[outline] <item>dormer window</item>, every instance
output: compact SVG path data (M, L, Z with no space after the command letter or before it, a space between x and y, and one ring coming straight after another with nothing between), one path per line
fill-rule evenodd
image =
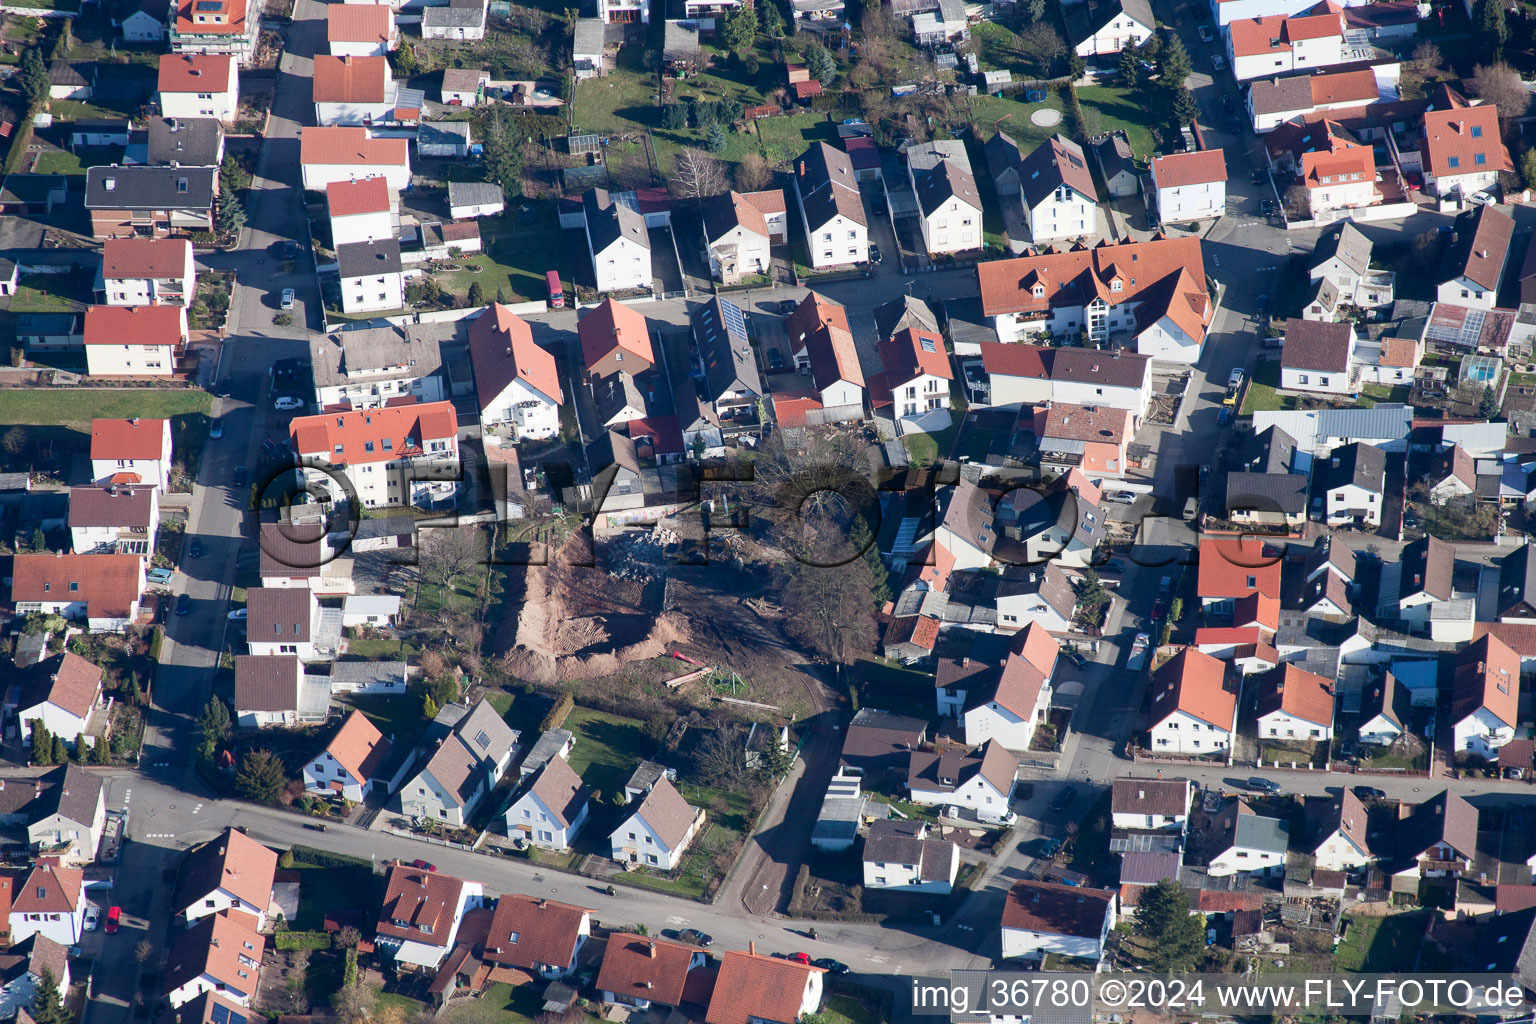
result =
M1116 278L1111 281L1111 292L1119 292L1123 291L1123 283L1120 278Z
M1038 283L1032 287L1032 295L1037 298L1043 297L1045 293L1044 285Z

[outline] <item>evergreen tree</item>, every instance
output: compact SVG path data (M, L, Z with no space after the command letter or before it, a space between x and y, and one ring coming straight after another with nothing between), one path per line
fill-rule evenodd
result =
M200 758L210 762L215 756L218 746L230 733L232 725L228 709L224 702L216 696L211 696L205 706L200 720L201 736L202 740L199 751Z
M1025 0L1023 7L1026 18L1032 23L1039 22L1044 18L1047 10L1046 0Z
M689 119L689 111L684 105L676 103L664 105L661 117L662 127L669 130L681 130L687 127Z
M1118 70L1122 83L1125 88L1134 92L1139 88L1141 80L1141 58L1136 48L1132 47L1125 47L1121 52L1118 62Z
M711 153L717 154L722 152L727 148L728 142L725 129L717 122L710 125L706 133L705 145L707 150Z
M33 719L31 723L31 760L34 764L42 766L54 764L53 751L54 751L53 738L41 719Z
M233 235L242 230L246 223L246 217L244 209L236 196L232 195L227 195L220 198L216 216L216 226L220 233L227 235Z
M508 300L506 295L504 286L498 285L495 301L499 304L506 304Z
M251 176L233 155L226 155L221 163L219 175L221 192L226 195L248 189L252 183Z
M1480 47L1491 55L1494 63L1502 59L1502 51L1510 36L1510 32L1506 17L1503 0L1478 0L1473 13L1474 33Z
M286 783L286 773L283 763L267 749L253 749L244 756L235 776L235 787L239 795L247 799L266 804L276 804Z
M24 52L20 65L20 85L23 96L30 110L38 107L48 98L50 86L47 68L39 48L31 47Z
M1180 88L1173 95L1172 113L1174 121L1181 126L1189 124L1197 119L1199 111L1194 95L1188 88Z
M1527 188L1536 189L1536 146L1527 150L1521 159L1520 168L1521 175Z
M871 588L871 600L877 610L892 599L888 581L888 575L867 523L863 516L856 516L853 521L850 531L850 542L856 550L861 552L860 557L869 567L872 579Z
M1166 44L1162 44L1155 61L1159 84L1170 91L1184 87L1185 80L1192 70L1192 62L1181 40L1177 35L1173 35Z
M1500 409L1497 396L1491 385L1486 385L1480 398L1478 411L1479 415L1485 419L1490 419L1499 414Z
M59 765L67 764L69 760L69 755L68 750L62 736L54 735L52 746L52 764Z
M783 16L775 0L767 0L762 5L758 15L761 30L770 37L775 38L783 34Z
M401 46L390 54L395 78L407 78L414 74L418 71L419 65L414 53L413 47L403 41Z
M755 8L748 3L739 6L725 16L723 26L723 36L729 50L737 55L744 55L753 49L758 31L758 16Z
M477 307L485 305L484 290L479 281L471 282L467 295L468 304L472 307Z
M70 1018L61 1003L62 998L58 987L57 980L51 968L44 966L39 971L31 1013L33 1020L38 1024L68 1024Z
M1195 966L1204 950L1204 926L1201 918L1190 913L1190 899L1188 893L1177 882L1165 880L1141 892L1135 912L1135 922L1138 933L1149 940L1148 964L1159 972L1189 971Z
M435 720L440 710L431 693L424 693L422 699L422 711L424 716L428 721Z
M30 544L32 552L41 552L46 551L47 546L46 537L40 526L36 526L32 532Z
M91 750L91 763L97 765L108 765L110 761L110 751L105 737L98 737L93 744Z
M521 179L523 160L521 141L512 123L509 108L499 105L492 108L484 122L482 132L483 164L487 181L501 185L506 196L518 196L522 194Z

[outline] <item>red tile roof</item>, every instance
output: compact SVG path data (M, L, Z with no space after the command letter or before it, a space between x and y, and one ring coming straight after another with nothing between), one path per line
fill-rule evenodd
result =
M629 371L632 376L650 368L656 362L645 316L633 308L610 298L584 315L577 325L585 367L589 370L614 350L618 349L646 364Z
M1152 161L1151 168L1158 189L1186 186L1205 183L1226 182L1228 177L1226 168L1224 151L1220 149L1209 149L1157 157Z
M122 554L17 554L13 560L11 602L85 602L89 617L119 618L128 616L139 595L142 556Z
M1290 51L1295 42L1343 35L1343 19L1340 13L1330 13L1300 16L1273 15L1265 17L1234 20L1228 26L1234 56L1239 57Z
M326 190L329 216L336 217L373 213L387 212L391 209L392 195L387 179L381 176L372 176L354 180L328 183ZM389 10L384 7L367 7L337 4L331 6L330 10Z
M499 965L529 969L542 965L563 968L574 966L577 942L584 925L589 928L591 910L532 896L507 894L499 897L485 942L484 959Z
M277 853L237 829L228 828L214 838L188 851L184 859L182 882L177 891L176 910L180 911L195 901L200 901L216 890L223 889L253 908L264 911L270 902L279 857Z
M354 778L365 784L388 758L391 750L391 744L364 714L354 709L325 749Z
M90 458L94 460L156 460L170 457L170 452L164 447L169 443L165 432L166 419L92 419Z
M301 165L314 165L409 166L408 141L402 138L369 138L366 128L345 126L318 126L302 128L301 143Z
M1521 657L1493 633L1486 633L1455 656L1453 677L1451 721L1456 724L1480 709L1486 709L1511 728L1518 724L1518 710Z
M1424 136L1422 148L1429 173L1437 177L1489 171L1510 171L1512 167L1508 151L1501 140L1497 106L1485 102L1477 106L1427 111L1424 116ZM1451 158L1457 158L1457 166L1451 167Z
M952 381L952 373L943 338L936 333L909 327L880 343L879 351L886 378L894 386L899 386L922 374L928 374Z
M1055 350L1019 343L982 342L980 345L984 369L990 374L1046 380L1050 380Z
M183 342L183 326L185 311L183 307L166 305L133 307L96 305L88 307L84 321L84 344L89 345L121 345L130 339L134 344L174 346Z
M1103 934L1104 922L1116 898L1115 891L1064 885L1040 881L1024 880L1015 883L1008 893L1001 917L1001 926L1044 934L1097 939Z
M37 664L22 678L37 679L39 684L35 689L30 685L24 688L17 709L18 714L28 709L32 701L47 701L82 719L87 719L101 687L103 672L100 667L73 652L67 651Z
M790 1022L798 1020L809 978L822 969L760 954L733 950L724 953L705 1017L706 1024L747 1024L752 1017L772 1021Z
M1346 140L1332 138L1327 147L1303 153L1301 159L1301 175L1307 188L1318 188L1362 181L1375 181L1375 163L1373 150L1369 147L1355 144Z
M244 34L246 30L246 6L243 0L180 0L177 9L177 21L176 30L179 34L192 35L210 34L227 35ZM207 18L211 13L222 15L221 20L196 20L194 15ZM210 12L209 4L216 5L216 10Z
M1032 623L1011 642L992 700L1025 721L1032 721L1036 716L1041 691L1053 673L1059 652L1059 644L1037 621Z
M1197 647L1208 645L1240 644L1257 644L1260 640L1260 633L1258 627L1203 627L1196 630L1193 643Z
M107 280L134 279L162 279L181 278L191 270L193 259L191 242L185 239L135 239L107 239L103 249L103 277Z
M393 461L410 454L420 454L428 441L455 439L458 425L455 410L451 402L435 402L324 414L296 418L290 424L290 434L299 455L318 456L330 465L339 466Z
M343 56L317 55L313 61L313 98L316 103L383 103L386 98L390 73L387 58L380 56Z
M1045 412L1042 437L1061 438L1120 446L1133 436L1132 412L1126 409L1103 406L1085 406L1068 403L1053 403Z
M332 4L327 7L327 39L329 43L348 42L388 44L392 21L392 13L389 6L380 4Z
M1495 910L1500 913L1507 913L1527 909L1536 905L1536 884L1498 884L1495 889Z
M11 907L11 913L57 913L70 914L78 907L83 886L83 870L76 868L68 868L38 861L24 881L18 885Z
M470 352L480 406L486 409L514 380L521 379L557 405L564 403L554 356L535 343L530 325L502 304L492 303L483 314L469 323L468 334Z
M1320 105L1356 101L1366 103L1374 102L1378 97L1378 88L1374 72L1368 68L1356 71L1314 75L1310 80L1313 104Z
M810 291L789 316L785 325L792 351L797 352L804 348L807 338L824 325L831 325L851 334L851 328L844 308L814 291Z
M1278 597L1256 591L1235 599L1233 617L1234 623L1240 627L1253 626L1261 627L1271 635L1278 630L1280 606Z
M1228 667L1226 663L1189 646L1183 649L1154 673L1152 680L1152 705L1150 722L1159 724L1175 711L1181 711L1220 729L1231 731L1235 723L1236 694L1225 685Z
M184 93L221 92L228 87L233 56L223 54L166 54L161 56L159 64L158 87L159 92Z
M1198 593L1203 598L1241 597L1256 591L1276 598L1280 595L1281 558L1268 550L1260 539L1249 536L1228 538L1202 538L1199 547Z
M390 870L386 884L386 890L377 926L378 933L386 936L445 948L453 924L464 882L456 877L396 863Z
M823 408L819 395L815 392L801 389L774 393L772 399L775 418L780 427L803 427L807 425L807 412L814 410L819 410Z
M1287 664L1266 672L1258 678L1258 713L1261 717L1279 711L1306 722L1331 728L1334 717L1334 694L1330 680L1302 669L1294 664Z
M692 946L620 931L609 936L595 988L628 999L641 999L676 1008L683 1000L683 994L693 957L702 951Z

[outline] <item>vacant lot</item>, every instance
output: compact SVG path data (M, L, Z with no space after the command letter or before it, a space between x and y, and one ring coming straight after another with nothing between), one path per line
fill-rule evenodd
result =
M1348 931L1335 956L1335 964L1340 971L1367 973L1394 973L1412 970L1417 962L1429 911L1417 911L1383 917L1352 916L1348 918Z

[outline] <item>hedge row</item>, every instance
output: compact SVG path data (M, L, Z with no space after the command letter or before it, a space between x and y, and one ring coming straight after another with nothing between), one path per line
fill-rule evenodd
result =
M344 855L299 844L295 844L290 851L294 862L322 867L343 868L363 867L372 870L374 864L371 860Z
M279 931L274 935L274 943L277 950L328 949L331 945L331 937L329 933L321 932Z

